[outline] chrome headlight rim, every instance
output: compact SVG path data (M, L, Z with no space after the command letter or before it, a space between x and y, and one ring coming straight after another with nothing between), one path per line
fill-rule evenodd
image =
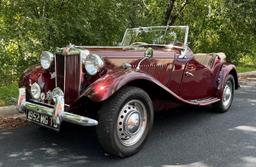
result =
M46 70L50 68L54 59L54 54L48 51L43 51L41 54L40 59L40 63L42 68Z
M90 75L92 76L97 74L104 65L104 61L103 60L99 55L95 54L89 54L83 61L83 63L85 67L86 72Z
M32 84L30 88L30 93L32 97L32 98L37 99L39 99L41 95L41 89L39 85L40 84L37 84L36 82Z

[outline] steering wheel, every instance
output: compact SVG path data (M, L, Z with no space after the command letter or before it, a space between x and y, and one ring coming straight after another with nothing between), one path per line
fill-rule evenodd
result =
M135 42L131 44L131 46L142 45L148 45L148 43L144 42Z

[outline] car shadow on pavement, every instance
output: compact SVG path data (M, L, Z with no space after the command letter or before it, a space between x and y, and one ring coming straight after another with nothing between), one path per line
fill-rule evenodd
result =
M10 131L0 131L0 167L5 166L46 166L44 167L57 166L146 166L158 167L162 166L167 167L178 166L201 166L205 167L220 166L240 166L256 164L256 115L255 111L256 101L255 93L256 89L241 88L236 95L233 105L228 113L222 114L216 114L210 111L209 107L200 108L198 107L185 107L176 109L172 111L162 111L155 114L154 127L145 145L141 151L135 155L124 159L114 158L104 153L98 144L94 127L83 127L67 124L63 127L60 133L55 132L51 130L31 124L25 127Z

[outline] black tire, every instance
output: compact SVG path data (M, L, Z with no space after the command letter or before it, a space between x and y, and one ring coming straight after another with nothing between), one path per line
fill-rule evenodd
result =
M98 112L98 121L99 123L97 127L97 134L98 140L105 152L115 156L122 157L126 157L134 154L140 150L145 142L149 133L152 130L154 112L153 111L153 106L150 98L147 93L143 90L139 88L135 87L124 87L116 93L102 105L102 108ZM142 102L145 107L146 111L146 124L140 137L137 142L131 145L127 146L122 143L122 139L120 139L120 135L118 131L119 126L118 122L120 119L120 113L123 112L123 107L125 107L129 102L135 100ZM136 127L140 127L140 122L139 125L135 125ZM131 113L130 116L126 120L131 118ZM125 126L123 124L124 128L125 130ZM136 108L138 107L133 107Z
M234 78L232 75L228 75L226 79L225 84L222 91L222 99L218 102L214 104L213 105L213 111L217 113L223 113L227 112L230 108L232 104L234 96L235 83ZM227 86L229 86L230 87L231 95L230 99L226 105L225 101L225 96L224 98L225 88Z

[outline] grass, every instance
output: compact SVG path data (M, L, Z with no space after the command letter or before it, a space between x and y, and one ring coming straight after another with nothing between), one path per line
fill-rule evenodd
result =
M0 106L12 105L16 104L18 95L18 85L16 83L12 83L10 84L5 86L1 86L0 89Z
M241 64L237 66L237 71L240 73L252 71L256 71L256 65L245 65Z
M256 71L256 60L255 56L249 55L245 55L241 57L237 66L237 70L239 73L252 71Z

